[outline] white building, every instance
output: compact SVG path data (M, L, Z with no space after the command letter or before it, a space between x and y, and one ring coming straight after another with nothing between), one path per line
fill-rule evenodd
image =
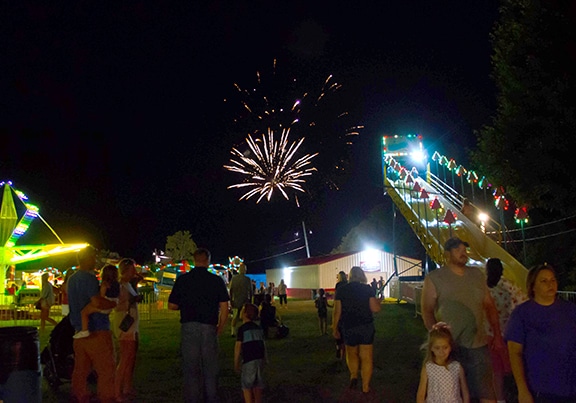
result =
M365 272L369 284L374 278L378 281L381 276L386 281L395 274L394 255L380 250L367 250L359 252L352 252L304 259L296 262L291 266L266 270L266 279L268 283L272 282L277 286L282 278L288 287L288 295L293 298L311 298L313 290L323 288L328 291L332 291L335 287L337 272L342 271L348 274L352 266L360 266ZM418 260L396 255L396 262L398 277L422 277L422 262ZM385 296L390 296L390 289L398 286L397 278L392 278L385 290ZM394 289L392 296L396 296Z

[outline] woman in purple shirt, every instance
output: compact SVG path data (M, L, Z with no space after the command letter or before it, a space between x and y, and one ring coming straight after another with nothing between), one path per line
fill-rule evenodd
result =
M545 264L531 268L527 278L527 288L529 300L518 306L512 313L505 332L512 371L517 385L519 403L532 402L549 402L560 403L576 401L576 324L576 304L557 298L558 288L555 271L551 266Z

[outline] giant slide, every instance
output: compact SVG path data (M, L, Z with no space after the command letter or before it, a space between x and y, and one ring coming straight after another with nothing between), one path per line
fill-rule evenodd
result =
M421 177L414 169L408 171L392 158L384 158L383 165L385 190L409 224L430 257L439 266L443 265L445 261L443 246L446 240L452 236L457 236L469 244L470 264L483 268L488 258L498 258L502 261L504 268L504 276L512 281L525 290L527 269L501 246L501 236L502 232L497 222L488 218L484 223L476 222L477 214L470 215L474 221L460 212L464 198L448 185L428 170L425 177Z

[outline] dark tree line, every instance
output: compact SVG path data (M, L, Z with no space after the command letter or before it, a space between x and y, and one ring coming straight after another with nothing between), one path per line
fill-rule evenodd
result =
M481 129L478 135L478 149L473 154L473 160L496 184L503 186L517 203L567 213L576 212L576 166L574 162L574 150L576 131L576 33L576 8L572 1L534 0L502 0L499 19L492 33L493 53L492 59L493 75L498 91L498 108L492 122Z
M492 77L497 87L497 109L492 121L478 132L478 146L471 156L473 162L495 185L504 187L508 196L518 205L526 205L535 224L576 215L576 159L574 155L576 144L576 31L576 5L571 0L501 0L498 19L491 36L493 47L492 63L493 69ZM529 244L529 260L533 263L544 261L557 262L567 274L575 266L576 256L574 249L576 220L567 220L564 227L557 230L565 235L550 236Z

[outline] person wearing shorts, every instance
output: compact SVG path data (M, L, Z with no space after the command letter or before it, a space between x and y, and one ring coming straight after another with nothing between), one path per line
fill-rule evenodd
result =
M335 297L333 321L333 334L335 339L344 339L346 360L350 374L350 389L357 389L359 370L362 375L362 392L370 393L370 383L373 371L373 344L375 332L373 321L373 313L381 311L381 300L377 299L371 287L367 283L366 275L360 267L355 266L351 269L348 283L337 288Z
M258 318L258 306L248 303L242 307L241 316L244 323L238 328L237 340L235 344L234 357L235 370L241 374L241 385L245 402L261 402L263 397L264 381L263 373L266 354L263 329L254 321Z

